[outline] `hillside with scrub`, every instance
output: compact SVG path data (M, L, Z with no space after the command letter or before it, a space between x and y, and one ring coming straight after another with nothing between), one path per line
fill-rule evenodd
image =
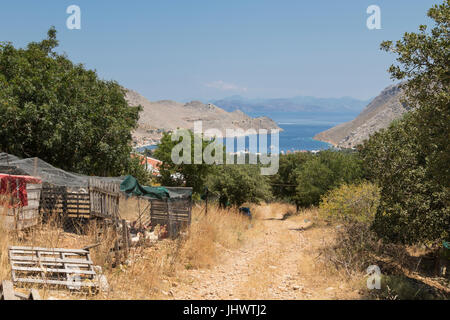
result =
M416 32L406 32L400 41L383 41L381 49L394 55L396 60L388 70L403 96L396 101L411 107L386 127L371 133L354 148L279 154L279 171L273 176L261 175L262 161L252 164L174 164L171 150L183 139L165 131L156 150L138 154L132 148L132 133L139 128L139 116L143 106L129 106L126 91L117 82L101 80L95 72L72 62L65 56L57 53L56 29L50 28L46 39L28 44L23 50L10 43L0 43L0 151L7 156L0 164L0 281L14 279L9 252L11 245L25 252L22 247L75 249L87 252L101 279L98 291L67 290L47 285L35 286L43 299L407 299L449 299L450 215L450 151L448 141L450 129L449 54L450 1L446 0L427 11L433 26L420 25ZM50 189L54 194L38 207L39 218L31 228L17 228L25 202L24 183L32 174L34 183L42 183L42 195ZM56 168L60 181L65 175L81 177L86 185L50 187L37 165L45 162L46 168ZM148 171L142 161L148 154L162 162L157 174ZM84 199L90 211L101 213L94 217L78 205L75 218L69 201ZM156 214L167 214L166 224L148 223ZM215 141L201 135L202 151L209 149ZM13 215L15 228L8 227L2 220ZM22 161L30 164L30 172L20 168ZM115 216L102 216L110 207ZM103 197L100 205L93 195ZM28 285L16 289L28 291Z

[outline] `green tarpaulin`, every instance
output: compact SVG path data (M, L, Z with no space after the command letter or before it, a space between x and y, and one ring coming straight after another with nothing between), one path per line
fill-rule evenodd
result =
M141 196L156 199L183 199L190 198L192 194L192 188L181 188L159 187L154 187L144 186L140 185L138 181L132 176L128 175L123 181L120 186L120 190L125 193L129 196Z
M141 186L137 180L132 176L128 175L123 181L120 186L120 190L130 196L134 195L135 196L145 196L153 198L162 199L170 198L169 191L164 187L157 187Z

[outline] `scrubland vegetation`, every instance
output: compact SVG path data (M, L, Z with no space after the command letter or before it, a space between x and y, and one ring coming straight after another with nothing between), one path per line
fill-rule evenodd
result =
M383 42L382 49L397 54L397 64L389 68L392 78L404 81L410 113L387 129L375 134L356 150L281 155L279 173L269 178L259 175L258 166L174 165L169 156L173 142L167 134L155 155L164 162L159 183L166 185L183 185L193 187L195 201L192 224L178 239L162 241L133 248L128 264L110 268L110 247L113 235L93 224L86 227L82 236L63 232L57 221L49 221L27 232L8 232L0 229L0 280L10 278L7 246L20 244L48 247L65 247L78 248L100 241L101 245L91 250L94 263L102 266L110 287L95 297L106 299L142 299L163 298L194 297L199 291L206 294L198 298L349 298L420 299L449 298L448 276L436 267L448 267L448 253L442 244L450 242L449 169L450 153L448 139L450 121L449 66L449 38L450 4L448 0L429 10L428 16L436 22L431 32L421 25L418 33L407 33L397 43ZM143 183L152 182L140 166L130 160L130 130L136 125L137 111L126 106L122 91L116 83L99 81L94 73L85 70L52 51L58 45L52 28L46 41L31 44L24 50L3 43L0 48L0 123L1 147L19 156L32 154L63 168L89 174L119 175L125 172L135 174ZM378 265L382 273L382 290L367 290L366 271L369 265ZM250 206L254 215L253 221L237 213L240 205ZM120 211L129 220L136 219L131 209L137 205L131 203ZM206 290L213 285L227 287L230 291L214 292L208 297ZM204 211L205 187L210 192L211 200L207 216ZM42 128L53 121L55 113L62 121L51 130ZM105 127L97 127L105 113L114 114L114 119L107 119ZM78 141L75 154L65 141ZM58 295L49 288L43 288L45 296ZM71 124L74 118L86 134L79 135L80 128ZM53 91L60 101L48 103ZM61 97L84 97L66 102ZM41 73L46 62L54 67ZM178 181L172 178L176 172L184 177ZM11 121L22 126L10 126ZM221 264L231 270L220 269ZM95 101L93 110L89 102Z

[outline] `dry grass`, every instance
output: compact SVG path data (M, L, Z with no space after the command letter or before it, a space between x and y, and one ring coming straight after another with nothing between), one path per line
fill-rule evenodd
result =
M211 267L218 260L222 248L235 248L240 245L246 234L249 223L248 219L240 215L214 207L210 207L206 216L201 207L193 207L191 227L185 231L183 236L175 240L163 240L148 248L141 247L132 249L130 260L132 264L115 269L107 270L106 274L111 288L110 292L104 293L95 298L114 299L151 299L170 298L170 288L173 283L189 281L183 278L185 270Z
M82 235L64 232L58 221L50 221L33 228L28 232L6 232L0 223L0 280L10 279L10 267L8 259L8 245L24 245L45 247L72 248L80 248L95 243L101 243L98 247L91 249L91 254L94 264L102 266L109 283L110 289L95 296L88 296L84 298L105 299L147 299L168 298L163 293L169 280L177 279L179 272L187 269L208 268L216 262L222 248L236 248L242 243L249 226L249 219L232 211L222 210L214 206L209 208L208 216L204 214L203 208L196 206L193 210L191 227L177 240L163 240L149 247L137 247L131 249L129 263L115 268L110 268L113 257L110 249L116 235L109 229L104 229L93 223L84 228ZM122 199L121 208L122 217L132 220L137 218L137 208L144 210L144 201ZM71 295L67 292L56 292L44 287L41 293L44 297L51 295L61 298L80 298L80 295Z
M200 207L195 207L193 211L193 221L187 237L180 252L186 264L185 268L200 268L209 267L215 263L218 253L222 247L228 249L235 248L241 244L250 225L249 219L242 215L236 213L236 210L225 210L214 207L208 209L208 216L204 214Z
M132 247L130 251L129 262L112 269L113 254L110 250L115 237L113 232L94 223L89 224L82 235L64 232L57 221L50 221L27 232L6 232L0 222L0 280L11 278L7 247L11 245L23 245L68 248L80 248L95 243L101 243L98 247L91 249L91 255L95 264L101 266L109 284L109 290L103 291L96 295L72 294L64 290L56 291L49 288L43 288L39 291L44 298L51 296L64 299L171 299L174 286L192 287L191 270L201 269L197 273L208 272L210 268L225 261L224 256L234 259L237 253L245 249L244 257L249 253L253 253L248 261L241 261L240 266L247 271L236 289L234 297L238 296L243 299L273 299L273 289L279 286L280 280L285 273L292 275L301 286L309 289L308 293L295 291L296 297L305 299L360 299L359 290L365 286L366 276L361 272L355 272L350 275L344 269L335 267L325 255L335 243L339 228L320 219L317 209L305 210L296 215L294 205L275 203L269 205L251 206L252 214L257 218L250 222L246 217L236 213L237 210L222 210L213 206L209 208L207 216L201 206L194 206L192 214L192 223L189 229L183 231L181 236L175 240L166 239L147 246ZM121 203L121 215L132 221L137 218L137 207L144 211L143 201L129 199ZM308 228L301 231L291 231L291 227L302 227L306 221L312 221ZM226 265L231 267L235 265L231 260ZM0 213L7 209L0 207Z
M4 225L4 216L5 216L7 212L7 208L5 207L0 206L0 281L4 280L9 278L10 274L9 269L8 255L9 237L7 230L5 230Z

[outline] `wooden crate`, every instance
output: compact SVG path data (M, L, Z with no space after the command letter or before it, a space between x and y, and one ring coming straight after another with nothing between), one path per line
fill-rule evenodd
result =
M87 193L67 192L66 197L66 216L70 218L90 218L91 213L90 206L90 195L91 194Z
M30 284L66 286L70 289L97 288L96 273L93 266L89 251L80 249L64 249L14 246L9 248L9 258L12 269L12 282L17 285Z
M150 200L151 204L150 211L151 225L154 226L159 225L163 226L164 225L168 228L169 236L173 237L177 236L181 228L191 223L191 219L192 203L190 199L179 199L159 200L155 200Z
M40 209L41 212L47 214L55 214L69 218L90 218L90 194L86 192L69 192L66 187L50 186L45 186L42 190L41 204Z

